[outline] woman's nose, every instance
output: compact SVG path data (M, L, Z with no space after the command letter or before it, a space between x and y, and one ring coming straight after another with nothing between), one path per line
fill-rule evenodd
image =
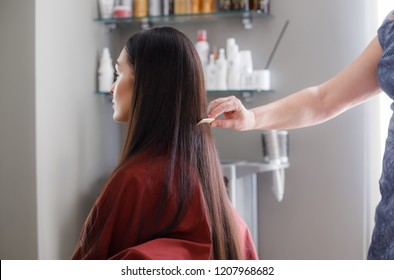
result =
M109 92L112 96L114 93L114 84L116 83L113 83L113 84L109 90Z

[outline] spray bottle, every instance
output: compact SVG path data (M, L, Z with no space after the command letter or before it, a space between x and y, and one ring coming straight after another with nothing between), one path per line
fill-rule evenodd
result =
M207 34L206 30L202 29L197 31L197 41L195 45L197 52L198 53L201 60L201 62L204 68L206 67L208 63L209 49L209 44L207 40Z

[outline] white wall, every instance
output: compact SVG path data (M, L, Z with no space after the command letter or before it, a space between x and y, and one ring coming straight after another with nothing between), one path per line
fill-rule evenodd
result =
M35 32L34 23L35 19L34 8L34 1L23 1L1 0L0 5L0 148L0 259L37 259L36 192L35 117L35 75L34 70L35 64L34 53L35 49L34 40Z
M108 173L114 166L119 148L119 130L112 120L112 109L110 103L105 101L104 96L95 95L96 83L95 76L97 60L100 48L97 24L93 20L96 16L96 1L66 1L36 0L36 109L38 216L39 259L68 259L74 249L84 220Z

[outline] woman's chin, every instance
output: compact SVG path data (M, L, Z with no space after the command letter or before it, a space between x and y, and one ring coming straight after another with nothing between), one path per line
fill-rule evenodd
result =
M122 123L126 123L127 122L127 118L125 118L121 116L120 116L114 112L113 116L113 120L116 122Z

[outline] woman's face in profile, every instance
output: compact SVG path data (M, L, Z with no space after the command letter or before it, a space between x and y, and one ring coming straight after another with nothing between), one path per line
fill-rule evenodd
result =
M115 65L116 73L117 77L111 88L111 92L113 96L113 107L114 111L113 118L115 121L122 122L127 122L130 111L131 106L131 102L132 92L134 81L134 71L132 67L128 64L127 54L125 49L123 49L118 58Z

